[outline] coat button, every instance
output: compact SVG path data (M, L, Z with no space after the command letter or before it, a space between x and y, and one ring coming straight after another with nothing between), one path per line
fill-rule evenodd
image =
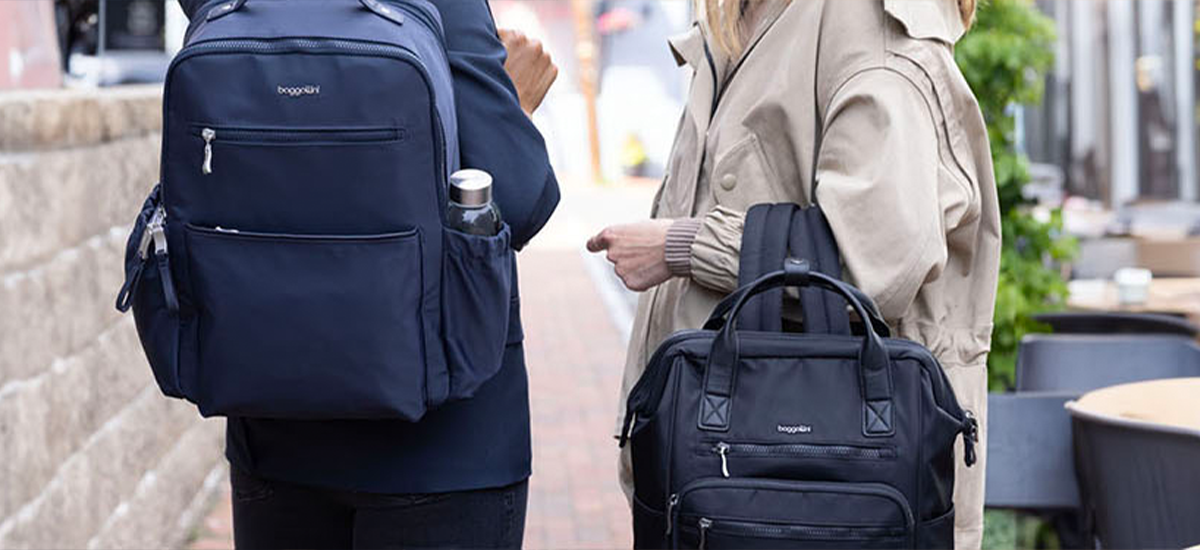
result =
M724 175L721 180L720 183L723 189L727 191L731 191L736 187L737 183L737 179L736 175L730 173Z

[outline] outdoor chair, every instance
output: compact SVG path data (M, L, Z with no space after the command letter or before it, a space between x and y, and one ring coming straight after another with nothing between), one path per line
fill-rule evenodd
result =
M1022 341L1018 354L1016 370L1016 388L1018 392L1084 392L1113 385L1155 379L1200 376L1200 348L1193 339L1180 336L1158 335L1037 335L1027 335Z
M985 507L1013 510L1040 516L1052 523L1064 548L1087 547L1089 539L1081 524L1079 487L1075 476L1070 418L1064 409L1065 403L1080 396L1077 392L1028 392L1007 394L993 393L988 397L987 456Z
M1200 470L1200 431L1133 421L1072 409L1074 442L1083 501L1087 503L1094 531L1103 548L1184 548L1200 543Z
M1102 313L1084 312L1062 312L1036 315L1035 320L1050 326L1055 334L1155 334L1184 336L1194 340L1200 332L1200 328L1183 318L1177 316L1160 314L1107 312Z
M1079 397L1080 393L1072 392L1053 393L1030 392L1009 394L993 393L988 397L986 507L1038 511L1077 509L1080 504L1078 488L1074 476L1070 419L1064 408L1065 403Z

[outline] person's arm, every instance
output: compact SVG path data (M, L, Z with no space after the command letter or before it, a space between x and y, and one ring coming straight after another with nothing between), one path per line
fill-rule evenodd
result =
M883 70L864 72L845 84L830 104L818 167L818 199L831 226L851 280L876 301L886 319L896 319L908 308L922 284L939 276L947 257L942 205L938 192L940 162L933 118L919 91L901 75ZM702 286L725 293L736 290L745 213L719 207L700 218L655 221L608 228L588 243L592 251L607 250L626 284L643 289L658 285L673 276L689 277Z
M439 0L434 3L442 15L456 98L462 167L486 170L494 177L494 198L504 219L512 227L513 247L521 249L547 222L559 202L559 188L541 135L521 107L517 92L505 70L506 50L498 35L486 0Z
M817 197L836 237L850 280L874 300L886 320L897 320L910 306L921 286L938 278L948 259L946 212L953 210L953 196L942 197L939 192L941 164L937 130L931 110L917 86L898 73L880 69L860 74L846 83L832 102L828 116L829 124L818 166Z
M853 77L840 90L830 105L818 166L817 199L831 226L850 279L876 302L886 320L898 319L908 308L922 285L938 277L946 262L947 250L942 201L938 189L940 163L936 130L930 110L918 89L902 76L887 70L873 70ZM703 286L730 293L736 286L744 214L720 208L704 217L691 248L690 276Z

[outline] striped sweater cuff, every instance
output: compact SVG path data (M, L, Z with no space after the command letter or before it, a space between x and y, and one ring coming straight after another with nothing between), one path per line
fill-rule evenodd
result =
M699 218L683 218L674 221L667 233L665 247L665 257L667 265L672 276L683 277L689 277L691 273L691 247L704 221Z

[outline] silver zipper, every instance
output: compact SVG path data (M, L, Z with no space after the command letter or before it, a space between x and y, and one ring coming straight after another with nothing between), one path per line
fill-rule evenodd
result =
M673 510L678 504L680 499L678 494L672 494L669 499L666 514L666 535L671 535L673 528L672 521L673 523Z
M728 459L727 455L730 449L730 445L724 442L718 442L713 450L720 456L722 473L725 478L731 478L728 467Z
M713 524L712 520L705 518L700 518L698 523L699 531L699 537L698 550L704 550L706 546L706 534Z
M144 260L148 258L151 244L153 244L155 249L155 254L166 254L168 245L165 234L166 212L164 207L160 205L154 211L143 232L141 241L139 247L139 257Z
M241 232L236 229L232 229L224 228L220 226L215 226L214 230L221 233L232 234L238 234Z
M207 175L212 173L212 142L216 136L215 130L211 128L204 128L201 132L201 136L205 142L204 151L204 158L202 168L202 173Z

